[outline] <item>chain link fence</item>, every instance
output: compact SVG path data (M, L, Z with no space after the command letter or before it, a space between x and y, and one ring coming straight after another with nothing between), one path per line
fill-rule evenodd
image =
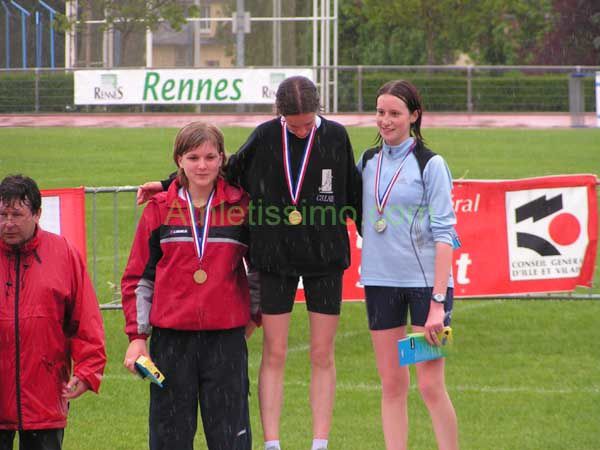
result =
M324 105L326 112L374 112L374 98L378 87L388 80L401 78L410 80L418 86L425 100L427 110L433 112L483 113L492 112L569 112L582 113L595 111L594 74L600 67L585 66L350 66L322 67L313 67L316 77L328 80L331 95L328 104ZM198 112L198 105L138 105L88 106L74 105L73 72L65 69L34 69L28 70L0 69L0 113L53 113L88 112ZM237 111L240 105L201 105L202 111L227 113ZM271 105L244 105L245 112L271 112Z

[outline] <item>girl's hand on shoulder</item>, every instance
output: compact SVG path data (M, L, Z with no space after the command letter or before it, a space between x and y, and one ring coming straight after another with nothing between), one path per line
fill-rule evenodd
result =
M138 188L136 196L136 201L138 205L141 205L148 201L152 196L162 191L163 189L162 184L158 181L151 181L143 184Z

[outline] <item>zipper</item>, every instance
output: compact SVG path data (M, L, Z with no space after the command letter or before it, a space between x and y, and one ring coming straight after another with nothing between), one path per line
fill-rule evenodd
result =
M15 359L16 375L16 395L17 407L18 429L22 431L22 416L21 393L20 370L20 344L19 321L19 304L20 286L21 282L20 277L20 266L21 252L16 252L15 269L16 274L15 301L15 343L16 355Z

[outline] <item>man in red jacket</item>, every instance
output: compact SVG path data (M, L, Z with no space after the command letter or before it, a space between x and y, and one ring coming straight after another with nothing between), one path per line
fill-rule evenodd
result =
M20 448L28 450L61 450L69 400L79 397L87 390L98 391L106 360L103 324L96 297L80 254L62 237L42 230L38 224L41 213L41 194L34 180L21 175L5 177L0 186L0 450L12 450L15 433L19 432Z

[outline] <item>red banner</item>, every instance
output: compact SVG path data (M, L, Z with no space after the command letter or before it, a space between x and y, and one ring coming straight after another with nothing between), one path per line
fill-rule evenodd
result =
M454 182L453 201L457 217L457 230L463 246L454 252L453 269L456 297L465 297L572 291L577 286L592 286L598 239L598 210L596 189L597 179L595 175L564 175L504 181L463 180ZM48 231L66 236L85 258L86 254L85 211L85 195L83 187L70 189L43 190L41 226ZM364 294L359 279L362 241L353 223L349 223L352 263L344 275L343 300L363 300ZM303 300L304 294L301 288L296 299Z
M495 296L529 293L564 292L574 290L576 286L591 286L595 264L598 235L596 175L569 175L544 177L506 181L487 181L463 180L454 182L453 203L457 218L457 230L463 245L454 251L453 269L456 297ZM351 242L352 266L344 273L343 300L364 300L363 289L359 282L361 238L356 234L354 223L349 223L349 233ZM304 300L303 290L299 290L297 300Z
M596 175L564 175L505 181L458 181L454 183L453 199L458 222L457 229L463 245L454 252L455 295L460 297L573 291L577 285L591 287L595 263L598 235Z
M70 243L79 251L85 262L86 256L86 239L85 216L85 195L83 186L78 188L73 188L46 190L41 190L42 198L42 213L40 221L40 225L44 230L65 236Z

